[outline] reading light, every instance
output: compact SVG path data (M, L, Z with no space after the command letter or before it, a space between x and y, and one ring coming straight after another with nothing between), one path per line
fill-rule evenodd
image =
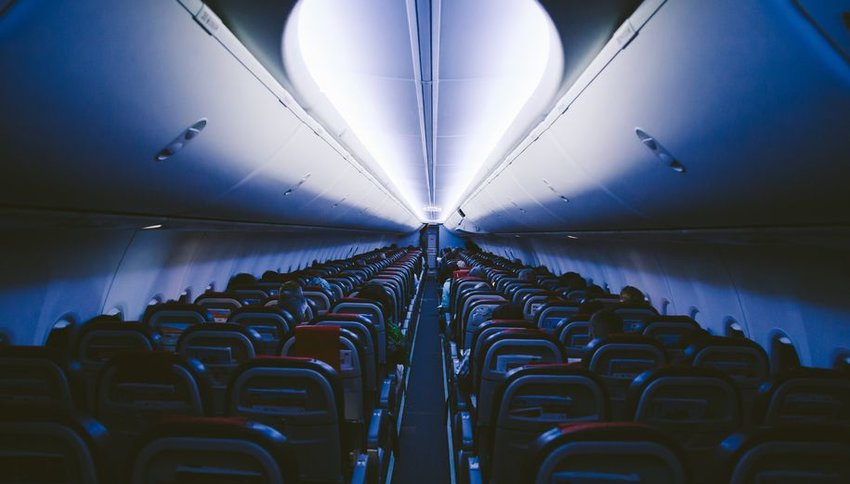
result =
M153 224L155 225L151 225L143 227L142 226L142 230L147 230L158 229L162 227L162 224Z
M567 238L572 239L578 239L578 237L573 235L567 235Z

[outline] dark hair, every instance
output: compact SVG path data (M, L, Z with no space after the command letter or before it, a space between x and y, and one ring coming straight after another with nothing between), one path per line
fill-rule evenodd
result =
M572 289L582 289L587 287L586 281L579 274L575 272L567 272L558 277L558 279L560 284L564 285Z
M638 289L632 286L626 285L620 292L620 298L621 302L628 303L643 303L646 301L644 293Z
M622 318L611 310L607 309L603 309L594 313L590 318L591 335L592 339L600 339L605 338L614 333L621 333L624 331Z
M473 265L468 274L468 276L474 277L485 278L486 278L486 274L484 269L482 266L478 265Z
M394 302L392 297L383 285L378 283L370 282L363 285L358 292L357 297L369 299L376 301L383 314L385 322L393 322L393 316L395 312Z
M301 285L294 281L287 281L282 284L278 297L278 307L283 310L291 314L297 323L307 322L308 317L307 313L308 309L308 304Z
M530 268L525 268L520 270L518 274L518 278L522 281L527 282L536 283L536 274L534 270Z
M231 277L229 281L227 286L228 290L240 287L250 286L256 283L256 278L252 274L246 273L238 273Z

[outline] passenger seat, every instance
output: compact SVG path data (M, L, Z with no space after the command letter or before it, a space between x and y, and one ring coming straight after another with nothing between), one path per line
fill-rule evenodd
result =
M682 484L690 482L690 472L683 454L678 446L672 439L643 424L630 422L614 422L610 423L593 423L563 424L541 435L531 449L531 459L523 470L525 479L521 481L538 484L563 483L605 483L636 482L658 484Z
M125 481L135 484L162 483L210 483L281 484L298 482L298 462L286 437L271 427L241 418L223 418L195 417L170 419L152 428L139 440L130 478Z

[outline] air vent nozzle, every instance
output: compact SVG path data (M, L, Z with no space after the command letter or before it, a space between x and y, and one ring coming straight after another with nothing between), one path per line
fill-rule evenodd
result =
M658 140L640 128L636 128L635 132L640 141L662 161L667 166L678 173L685 173L687 168L677 159L665 148L661 144Z
M170 158L185 147L189 142L196 138L207 125L207 118L202 118L187 128L178 136L174 139L164 148L157 153L154 157L156 161L161 162Z

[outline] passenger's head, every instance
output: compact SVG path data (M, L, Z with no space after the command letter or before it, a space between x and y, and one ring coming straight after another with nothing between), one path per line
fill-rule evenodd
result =
M479 305L474 308L471 312L469 321L473 324L480 324L484 322L496 319L493 315L497 306L487 305Z
M230 278L228 285L228 289L232 289L238 287L243 287L251 285L256 283L256 278L252 274L246 273L239 273Z
M486 274L484 269L482 266L478 265L474 265L470 270L468 274L470 276L475 277L486 278Z
M267 281L281 281L283 276L282 274L276 271L271 270L267 270L262 274L261 279Z
M574 272L568 272L561 275L558 279L560 284L567 287L571 289L582 289L586 287L586 282L578 273Z
M539 275L551 275L551 272L546 265L541 265L534 268L535 273Z
M594 313L590 320L590 340L606 338L612 334L623 333L623 322L619 315L608 309L604 309Z
M630 303L634 304L639 303L643 303L646 301L645 296L642 291L632 286L626 286L621 289L620 295L620 301L624 303Z
M369 299L379 302L385 322L392 322L392 317L395 310L393 298L382 284L371 282L362 286L358 292L357 297Z
M592 284L586 288L585 293L585 301L596 297L604 296L606 293L604 289L598 285Z
M536 283L536 274L534 270L530 268L526 268L519 271L518 275L518 279L522 281L527 282Z
M333 294L333 290L327 280L321 277L317 276L312 276L307 281L307 286L320 287L324 291Z
M306 322L308 318L308 304L302 288L300 284L293 280L283 282L278 297L278 307L290 313L298 323Z
M467 264L464 261L460 260L457 262L457 266L459 270L462 270L467 268Z
M520 320L524 319L523 307L519 304L506 302L496 307L493 312L492 319L505 320Z

